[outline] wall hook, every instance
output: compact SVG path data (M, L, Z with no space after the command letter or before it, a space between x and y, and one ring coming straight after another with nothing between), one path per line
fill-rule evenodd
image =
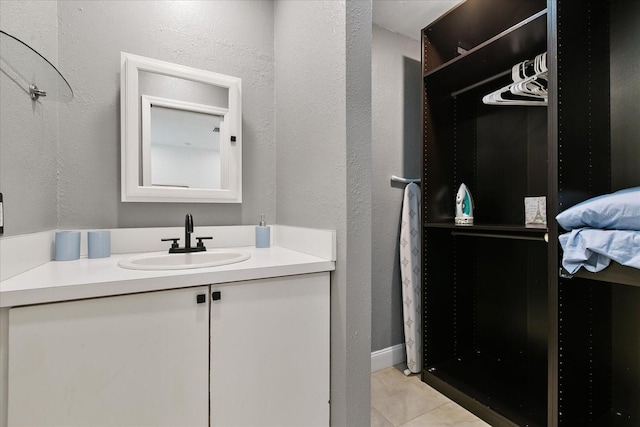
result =
M47 94L45 91L39 90L37 86L35 84L31 84L29 87L29 94L31 98L31 99L35 101L39 99L40 96L46 96Z

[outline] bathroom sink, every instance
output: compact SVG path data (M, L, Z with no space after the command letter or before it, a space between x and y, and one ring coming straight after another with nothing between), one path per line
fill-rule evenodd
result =
M119 261L118 265L123 268L141 270L163 270L182 269L201 268L217 266L241 262L250 258L251 254L245 251L229 249L223 250L213 250L204 252L182 253L170 254L165 252L159 253L153 253L138 255L125 259Z

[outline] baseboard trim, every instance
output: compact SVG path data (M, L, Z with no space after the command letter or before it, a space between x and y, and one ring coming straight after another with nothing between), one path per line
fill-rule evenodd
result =
M405 344L398 344L371 353L371 372L375 372L398 364L406 361L405 350Z

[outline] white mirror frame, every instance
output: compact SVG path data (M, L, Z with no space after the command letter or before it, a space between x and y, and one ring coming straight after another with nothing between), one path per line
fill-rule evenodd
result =
M121 57L121 198L122 202L168 202L197 203L242 203L242 121L241 98L241 79L234 77L206 71L122 52ZM144 146L141 136L141 117L139 97L139 75L141 71L175 77L225 88L228 90L228 109L218 109L225 122L225 135L221 135L221 148L226 145L227 155L226 176L221 176L222 189L177 188L145 186L140 184L140 177L145 173L143 164L145 160L141 158ZM143 165L142 173L138 168Z

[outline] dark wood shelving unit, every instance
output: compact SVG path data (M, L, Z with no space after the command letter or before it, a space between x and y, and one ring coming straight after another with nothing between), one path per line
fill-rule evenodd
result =
M515 378L504 375L513 368L503 366L505 362L492 359L484 358L482 354L469 354L456 359L447 361L429 369L425 376L428 382L435 388L448 395L453 395L455 400L466 402L467 406L482 404L489 410L484 412L484 419L492 425L545 425L546 419L546 398L540 399L540 393L534 393L528 394L526 390L519 390L518 385L514 383ZM485 387L488 382L497 386L490 388ZM523 360L519 364L526 364Z
M547 7L543 3L541 7L540 1L523 1L483 0L474 4L460 4L449 13L435 21L422 32L427 36L429 43L437 47L437 56L425 58L425 70L428 72L455 59L463 52L468 52L478 48L478 46L486 44L488 40L493 39L501 33L508 33L510 28L517 27L519 23L526 21ZM542 36L546 37L544 29Z
M524 197L545 195L547 191L547 110L539 107L498 108L482 104L482 96L509 83L511 66L545 51L547 47L547 6L545 1L517 0L482 0L463 3L423 31L424 125L424 251L424 369L421 379L495 426L544 426L547 419L547 305L547 266L548 228L524 227ZM461 182L471 189L475 205L473 226L454 226L454 196Z
M637 70L640 62L640 2L632 0L586 1L577 4L567 0L557 1L557 133L557 208L561 211L588 198L622 189L640 185L640 168L636 167L640 154L640 126L636 109L640 102L640 88L637 82ZM557 284L558 305L556 398L557 406L557 425L562 426L640 426L640 270L614 264L599 273L590 273L582 269L571 278L559 277ZM558 250L558 264L562 254Z
M424 289L425 364L422 379L426 382L493 425L545 425L547 394L547 283L546 256L548 244L542 238L543 230L533 231L515 227L471 227L437 226L424 228L425 248L428 258L425 274L427 283L434 284Z
M423 63L423 302L424 364L421 379L494 426L640 426L640 270L614 263L598 274L581 270L569 277L562 271L556 214L581 201L624 188L640 186L640 122L636 113L640 102L640 85L634 72L640 65L640 4L637 0L466 0L422 31ZM549 106L484 106L481 97L511 82L510 67L546 51L549 70ZM454 196L461 182L473 193L474 226L454 226ZM547 196L547 227L541 228L524 227L524 197Z
M430 71L424 74L424 84L438 86L447 90L463 90L467 86L477 83L482 80L477 77L483 75L485 79L509 70L515 62L533 58L537 54L546 51L546 25L547 13L545 9L519 23L499 34Z

